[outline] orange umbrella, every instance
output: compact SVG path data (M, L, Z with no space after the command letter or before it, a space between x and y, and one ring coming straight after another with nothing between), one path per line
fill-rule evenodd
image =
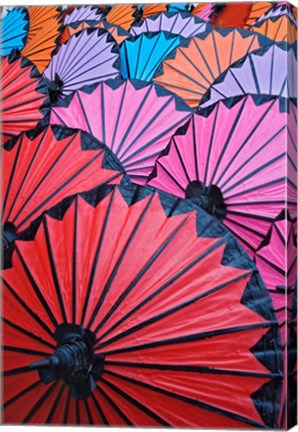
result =
M295 25L290 18L286 14L276 18L269 18L261 22L256 24L250 28L251 31L256 32L265 36L277 42L282 42L282 41L286 42L290 44L294 43L297 39L297 29Z
M57 45L57 40L60 34L60 27L62 23L62 14L59 8L50 6L33 6L28 8L29 16L29 30L27 42L21 53L35 64L40 73L42 73L49 63L53 52Z
M111 8L107 13L105 18L109 23L121 26L124 29L128 31L135 20L135 16L134 15L136 11L136 8L130 4L123 4L121 5L116 5Z
M151 3L144 5L145 6L141 8L142 12L142 19L144 19L156 14L164 12L168 11L167 10L167 4L149 4Z
M223 28L238 27L248 29L259 18L270 9L272 8L272 4L269 2L258 2L256 3L234 3L228 4L218 13L213 15L211 19L211 23L214 27L219 28Z
M268 44L270 41L248 31L240 29L232 29L226 30L221 29L219 30L213 30L207 34L198 35L190 39L188 47L178 47L175 52L174 57L173 54L163 61L163 74L155 78L154 81L183 98L187 104L194 108L198 107L202 98L216 78L232 64L246 55L264 45Z

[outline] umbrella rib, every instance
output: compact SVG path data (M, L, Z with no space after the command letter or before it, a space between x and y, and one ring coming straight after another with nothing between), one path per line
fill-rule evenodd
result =
M71 390L69 388L68 392L67 399L65 406L63 420L63 424L67 424L68 416L69 412L70 398L71 397L70 394Z
M270 372L266 373L250 371L220 369L201 366L186 365L170 364L148 363L144 363L132 362L121 361L105 360L105 364L111 366L120 366L132 368L151 369L155 370L168 371L178 371L194 373L213 374L224 375L241 376L246 377L269 378L282 378L282 374L278 373L272 373Z
M233 50L234 50L235 38L236 31L233 31L232 40L230 52L230 55L228 65L231 65L232 64Z
M2 377L6 377L10 376L21 375L25 373L32 372L32 370L28 367L30 366L24 366L26 367L21 367L4 371L1 373Z
M32 274L27 266L23 257L17 245L15 245L15 251L19 258L31 285L37 297L41 303L45 311L55 327L59 324L58 323L49 305L42 294L37 284L34 279ZM48 333L52 336L53 336L52 332L48 331Z
M2 345L4 351L26 354L27 355L31 355L35 356L35 355L40 357L45 356L43 357L48 356L49 352L36 350L27 348L21 348L14 346L12 346ZM52 346L50 347L53 349L56 347Z
M77 243L78 221L78 200L76 197L75 202L75 206L74 225L73 244L72 265L72 323L74 324L76 323L77 297L76 299L77 291L76 279L77 269L76 263L77 247Z
M204 180L204 184L207 185L207 181L209 168L210 159L213 145L215 137L215 133L217 125L217 120L218 122L220 104L218 104L216 108L216 112L214 120L212 126L212 132L211 132L209 144L208 149L208 153L206 162L205 167ZM210 184L212 184L213 176L210 181ZM221 160L221 158L218 158L218 160ZM218 162L217 166L217 168L219 164Z
M157 165L159 165L165 172L168 176L176 185L183 193L184 195L185 193L185 188L182 187L180 183L168 169L163 165L161 161L157 161L156 164Z
M141 330L150 325L162 320L175 313L203 299L208 296L217 292L223 289L231 283L245 278L251 275L252 271L251 271L226 282L213 288L178 305L171 308L164 312L162 312L134 326L98 345L101 349L132 334ZM135 312L149 302L172 283L172 279L166 283L160 288L144 300L137 306L125 315L121 320L123 322ZM179 273L185 273L184 269ZM117 322L117 326L119 325L119 321ZM209 334L213 332L211 332L205 332ZM205 333L201 333L202 337ZM203 259L203 257L199 259Z
M184 161L181 155L176 139L175 134L172 139L173 139L174 146L176 150L179 160L184 172L188 182L189 184L191 181L188 172L185 165L184 166ZM198 177L197 164L197 160L196 153L194 154L195 168L196 166L197 179ZM179 182L178 185L180 188L180 189L184 191L184 188L182 188ZM193 125L193 121L192 123L192 127L194 127ZM195 144L194 146L194 152L195 150Z
M51 349L55 349L55 346L45 341L41 338L30 332L22 327L19 326L5 318L2 318L3 322L9 326L13 328L19 332L44 345L51 348ZM10 347L11 352L12 351L19 352L23 352L23 350L22 348L14 347Z
M217 407L186 396L180 395L171 391L163 389L159 387L139 381L135 379L127 377L117 373L109 371L106 371L106 374L127 382L131 383L143 388L153 391L178 400L186 403L192 406L195 406L199 408L204 409L210 412L214 412L221 415L234 419L234 420L243 422L246 424L260 428L264 428L264 425L255 421L238 414Z
M261 152L285 129L284 125L282 128L277 131L274 135L270 137L271 138L260 147L245 161L243 163L238 169L234 171L232 175L221 184L221 188L223 189L226 184L230 181L248 164ZM220 179L221 180L222 179L222 175ZM283 154L280 155L283 156Z
M198 50L203 61L212 78L212 81L214 81L216 77L214 75L210 67L209 63L203 53L198 43L197 42L197 38L195 37L194 36L193 41L196 46L197 50ZM207 87L202 87L206 90L208 89L211 83L211 81L207 80L207 79L199 69L199 68L196 67L196 68L203 78L207 81L208 85ZM213 42L214 40L214 35L213 37ZM213 34L213 31L212 32Z
M52 336L52 333L50 329L44 322L26 303L14 290L8 283L5 279L3 282L6 286L10 293L14 298L27 313L35 320L37 324L51 336Z
M75 410L76 420L76 424L80 425L80 412L79 401L77 400L75 400L75 405L76 409Z
M62 384L59 392L52 406L47 418L45 422L45 424L50 424L57 409L63 393L65 389L65 388Z
M92 425L94 425L94 423L90 409L88 402L88 400L84 400L85 409L87 414L89 424Z
M23 185L24 185L29 174L33 164L37 156L44 141L46 134L46 128L44 132L44 133L33 154L29 164L22 180L15 194L15 196L10 208L9 212L7 216L7 220L9 220L9 218L22 189ZM18 160L21 153L21 149L23 148L24 135L22 138L20 142L18 151L16 157L16 163L14 166L14 171L17 165L18 167ZM22 164L23 160L19 163ZM12 184L12 179L11 182Z
M233 199L242 195L245 193L245 194L257 191L269 186L275 185L279 183L289 181L287 182L291 183L287 177L282 178L276 179L275 179L260 186L256 186L251 188L244 191L241 191L232 195L227 198L232 199Z
M96 408L101 418L104 425L109 425L109 423L100 405L94 395L92 392L91 397ZM98 385L96 388L97 389Z
M89 329L94 322L94 321L104 301L106 296L110 289L125 256L128 250L130 245L138 231L142 223L147 212L151 205L156 193L154 192L150 197L144 209L140 215L137 222L134 227L132 232L123 249L109 277L104 287L96 305L93 311L92 316L88 324Z
M25 389L18 393L14 396L8 400L4 402L2 406L4 409L11 405L11 404L15 402L20 398L28 393L32 390L43 383L39 380L29 386L25 388Z
M79 101L80 106L84 115L84 118L86 123L88 127L88 131L91 135L93 133L92 130L91 125L90 125L88 117L86 112L85 109L83 102L80 95L80 94L79 90L76 94ZM64 124L66 125L65 122Z
M122 114L122 110L124 106L124 101L126 94L128 82L126 79L124 86L123 93L121 97L120 105L120 109L118 109L116 123L115 121L114 130L113 137L112 137L110 145L111 150L113 151L114 144L116 135L118 130L118 127L120 123L120 118Z
M167 422L161 417L155 413L150 409L146 406L128 394L104 378L102 377L99 379L115 392L123 398L128 401L133 405L163 426L172 426Z
M110 405L124 421L125 422L127 426L134 426L132 422L130 420L118 406L112 399L103 389L98 386L97 385L97 389L102 395Z
M91 269L91 272L88 284L87 291L82 311L81 324L82 326L84 322L86 317L88 303L88 299L90 298L93 284L97 265L101 251L102 246L109 219L109 218L114 200L115 193L116 189L114 189L110 195L110 199L108 204L106 213L101 233L96 250L93 262ZM95 319L95 317L92 318ZM89 327L91 326L86 326Z
M147 262L144 266L134 278L126 289L112 306L98 325L96 331L98 331L105 321L106 323L110 317L124 300L148 270L156 261L162 253L165 250L180 231L188 220L189 216L187 216L178 226L167 238L159 248L154 254ZM105 332L102 336L103 337L113 329L111 328Z

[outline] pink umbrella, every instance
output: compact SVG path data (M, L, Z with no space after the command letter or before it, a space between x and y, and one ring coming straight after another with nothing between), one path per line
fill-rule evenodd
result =
M290 322L292 314L292 309L296 284L297 249L295 245L295 237L293 225L289 219L289 215L285 216L284 212L272 225L267 237L262 245L255 255L255 262L269 292L270 292L277 318L279 323L284 351L284 360L285 376L287 376L288 364L288 352L285 348L289 345L290 326ZM279 421L279 426L287 428L286 407L287 380L284 380L282 399Z
M100 141L106 144L118 158L128 174L136 183L144 184L152 170L156 159L167 145L174 132L190 118L191 110L176 96L157 85L136 80L127 81L113 80L74 93L73 97L60 101L52 110L50 120L51 124L66 125L88 131Z
M173 136L165 153L158 159L148 184L181 197L200 199L207 210L217 215L236 236L252 256L268 232L271 223L284 207L287 195L291 205L295 206L296 184L291 179L296 175L294 147L287 149L287 133L294 135L296 108L292 102L289 115L279 110L279 99L274 99L257 106L254 97L248 96L237 101L229 99L226 103L220 102L211 110L203 112L207 117L195 114L186 128ZM285 169L288 163L288 184L285 178Z

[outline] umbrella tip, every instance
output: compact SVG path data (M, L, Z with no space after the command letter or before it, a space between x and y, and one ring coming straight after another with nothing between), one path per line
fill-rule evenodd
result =
M48 357L43 359L29 364L29 368L34 370L43 369L47 369L52 368L59 364L59 360L57 356L50 356Z

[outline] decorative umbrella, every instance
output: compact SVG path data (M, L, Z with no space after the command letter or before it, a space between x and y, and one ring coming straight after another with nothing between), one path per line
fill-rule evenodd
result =
M10 56L2 59L1 64L2 75L0 104L1 102L2 126L2 138L4 143L22 132L35 127L44 117L48 113L47 87L46 83L33 64L28 60L20 56L16 52L12 52Z
M49 63L53 53L57 47L57 43L59 39L63 17L60 8L53 8L51 7L49 12L47 6L40 6L38 7L34 6L28 8L30 23L28 36L28 40L24 48L22 49L21 54L31 60L36 66L40 73L42 73Z
M33 220L37 218L42 212L59 202L66 197L75 193L91 189L110 182L119 183L123 175L123 171L109 150L85 133L64 128L49 126L40 131L33 132L30 137L22 133L13 147L4 148L2 154L3 171L2 194L2 211L4 258L4 266L10 265L14 238L27 228Z
M260 37L258 35L242 29L220 29L209 32L202 35L198 35L190 39L188 47L178 47L173 55L163 61L162 65L164 73L154 79L155 82L174 92L183 99L192 107L197 107L204 95L215 80L218 77L234 63L256 49L272 43L268 39Z
M8 56L14 48L20 50L24 47L27 37L29 25L29 20L28 13L26 8L14 8L7 13L3 18L1 24L1 33L0 50L1 56Z
M119 26L113 25L105 21L79 21L74 23L64 26L63 33L62 31L60 42L64 43L69 40L71 36L85 29L90 28L100 28L106 30L111 34L118 44L120 44L131 35Z
M281 15L283 16L269 18L257 23L250 27L250 30L265 36L268 38L277 42L286 42L290 44L296 43L297 39L297 26L293 22L291 18L287 15Z
M205 112L206 117L202 115L194 115L188 126L173 136L168 147L162 156L157 159L154 170L147 184L174 194L179 197L194 198L198 196L204 197L206 210L218 216L233 233L252 256L268 232L271 223L284 207L287 197L290 202L295 203L297 186L291 179L296 172L295 163L295 154L287 146L287 128L293 128L293 124L288 124L288 114L280 112L278 99L273 99L258 106L255 98L248 96L230 106L234 102L227 99L227 103L219 102L212 111ZM291 103L291 116L296 117L296 107ZM289 168L287 182L284 171L286 164Z
M168 143L173 133L191 117L191 110L173 94L165 91L162 87L136 80L128 81L113 80L88 88L84 91L75 92L73 96L62 101L52 108L50 120L52 124L64 125L70 127L77 127L92 134L100 141L107 145L118 158L133 181L144 184L153 168L155 160Z
M254 24L256 20L260 18L261 16L272 8L272 2L250 2L242 3L238 3L224 4L224 8L220 3L218 6L219 11L214 13L211 18L211 24L216 28L226 28L237 27L242 28L249 29L250 26Z
M81 22L90 20L95 21L100 21L103 19L103 15L100 11L98 7L92 6L80 6L72 9L67 11L70 13L66 13L64 20L64 25L67 25L72 24L77 22Z
M194 7L190 13L205 21L210 22L210 20L214 12L215 6L216 8L216 3L208 2L210 3L196 3L195 2Z
M137 79L145 81L151 81L156 71L164 58L183 42L183 39L179 36L166 32L160 31L162 32L148 33L143 33L138 36L129 39L124 42L120 48L121 70L121 74L124 79Z
M187 13L175 13L168 12L155 15L135 24L131 27L130 32L133 35L138 35L142 33L149 32L166 31L170 33L179 35L183 37L188 38L205 32L209 27L207 23Z
M52 93L54 100L60 97L64 97L85 86L114 78L119 78L119 51L118 46L109 33L101 29L87 29L74 35L64 44L60 48L56 55L54 55L50 63L44 72L44 76L53 82L54 86Z
M297 60L297 51L296 44L290 45L283 43L272 43L272 44L255 51L249 54L234 64L226 71L216 79L202 99L200 107L204 108L226 98L238 96L244 96L248 94L276 96L288 99L289 98L296 99L297 95L297 82L296 78Z
M275 427L279 404L281 374L281 354L278 330L269 298L252 262L222 226L199 208L197 216L193 207L150 189L149 188L102 188L66 201L43 216L40 222L35 224L23 240L17 241L12 268L3 272L3 332L4 338L3 379L3 423L60 424L76 424L193 427Z

